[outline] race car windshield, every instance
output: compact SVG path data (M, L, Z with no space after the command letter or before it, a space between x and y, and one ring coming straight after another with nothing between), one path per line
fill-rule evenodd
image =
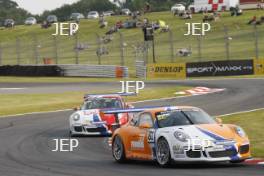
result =
M122 108L122 104L121 101L115 98L93 98L95 99L90 99L85 102L83 108L82 108L83 110L94 109L116 109L114 108L120 109Z
M160 112L156 113L156 117L160 128L176 126L188 125L201 124L215 124L216 122L215 120L206 113L203 111L191 111L185 110L183 111L164 112Z

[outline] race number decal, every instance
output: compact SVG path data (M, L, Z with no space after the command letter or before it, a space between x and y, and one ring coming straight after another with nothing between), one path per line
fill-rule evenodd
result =
M154 143L155 141L155 130L154 129L150 129L148 132L148 143Z

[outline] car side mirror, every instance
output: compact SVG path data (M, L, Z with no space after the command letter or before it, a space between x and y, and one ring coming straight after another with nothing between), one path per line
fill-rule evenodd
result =
M78 107L73 108L74 111L79 111L81 109Z
M128 103L126 104L127 108L134 108L134 106L132 104Z
M144 124L140 124L139 127L140 128L148 129L152 127L151 126L149 123L142 123Z
M218 124L222 124L223 121L221 120L223 119L217 118L216 117L216 121Z

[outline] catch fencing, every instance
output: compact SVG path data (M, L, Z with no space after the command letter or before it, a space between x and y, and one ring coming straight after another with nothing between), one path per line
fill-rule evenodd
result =
M98 33L86 33L82 31L73 36L60 36L56 37L51 35L28 35L18 36L7 41L0 41L0 65L25 65L58 64L62 65L66 64L89 65L118 65L128 67L132 73L136 72L135 65L136 61L144 61L145 65L153 63L153 50L157 63L201 62L219 60L245 60L254 58L258 59L264 56L264 30L263 26L247 25L239 25L234 22L233 25L227 27L219 24L213 25L211 31L204 36L185 36L186 28L171 28L169 32L163 33L155 32L154 51L152 43L148 42L143 42L143 32L139 29L123 29L109 36L105 36L103 29L98 30Z

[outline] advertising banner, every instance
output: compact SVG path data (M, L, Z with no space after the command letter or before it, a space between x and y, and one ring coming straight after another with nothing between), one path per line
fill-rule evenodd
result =
M257 75L264 75L264 59L254 59L254 73Z
M193 77L212 76L225 76L244 75L250 75L254 74L254 71L253 60L231 60L229 61L215 61L191 63L187 63L186 66L186 73L187 77Z
M167 77L174 78L178 78L182 79L186 78L186 64L184 63L167 63L165 64L149 64L147 70L147 76L151 78L163 78Z

